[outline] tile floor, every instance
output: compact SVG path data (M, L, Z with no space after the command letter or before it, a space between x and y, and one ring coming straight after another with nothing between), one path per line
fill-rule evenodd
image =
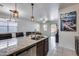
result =
M60 47L59 44L58 45L55 41L55 36L51 36L49 39L49 51L47 56L77 56L75 51L67 49L67 48Z
M57 47L54 49L50 51L49 51L47 56L77 56L75 51L74 51L61 47L57 46L59 47Z

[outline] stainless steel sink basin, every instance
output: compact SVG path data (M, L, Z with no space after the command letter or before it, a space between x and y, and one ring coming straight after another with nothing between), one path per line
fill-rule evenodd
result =
M40 39L45 37L42 36L36 36L38 37L33 37L30 39L36 40L40 40Z

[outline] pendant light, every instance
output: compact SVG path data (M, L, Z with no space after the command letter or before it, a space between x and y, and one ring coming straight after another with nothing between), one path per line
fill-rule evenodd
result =
M31 3L32 8L32 12L31 21L34 21L33 10L34 5L35 4Z
M19 18L19 13L17 9L17 4L15 2L15 9L13 10L8 10L11 12L11 16L14 18Z

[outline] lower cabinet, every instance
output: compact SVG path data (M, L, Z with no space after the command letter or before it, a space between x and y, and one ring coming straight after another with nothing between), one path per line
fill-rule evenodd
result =
M46 56L48 52L48 38L42 41L37 43L36 48L37 49L36 52L37 56Z
M44 41L40 41L42 42L38 42L36 46L36 52L37 56L43 56L44 49L43 51L44 47Z
M43 51L44 49L43 55L46 56L48 52L49 48L47 47L49 47L48 42L48 37L45 41L44 39L44 47Z
M36 56L36 46L34 46L31 50L30 48L31 52L30 50L31 54L29 52L30 56Z

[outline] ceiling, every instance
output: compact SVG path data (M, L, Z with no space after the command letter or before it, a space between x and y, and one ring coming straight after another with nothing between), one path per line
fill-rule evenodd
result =
M60 5L59 9L61 9L74 5L79 3L60 3Z
M69 6L74 5L74 3L70 4L66 3L68 4L61 3L63 4L53 3L35 3L34 6L34 14L35 20L39 22L40 20L40 22L44 20L50 20L48 21L58 20L58 10ZM30 20L31 19L32 11L31 4L29 3L17 3L17 6L19 13L20 16L19 19L23 19ZM16 4L12 3L1 3L3 4L0 4L4 6L0 6L0 17L9 18L10 11L8 10L13 9L15 9L14 6Z

